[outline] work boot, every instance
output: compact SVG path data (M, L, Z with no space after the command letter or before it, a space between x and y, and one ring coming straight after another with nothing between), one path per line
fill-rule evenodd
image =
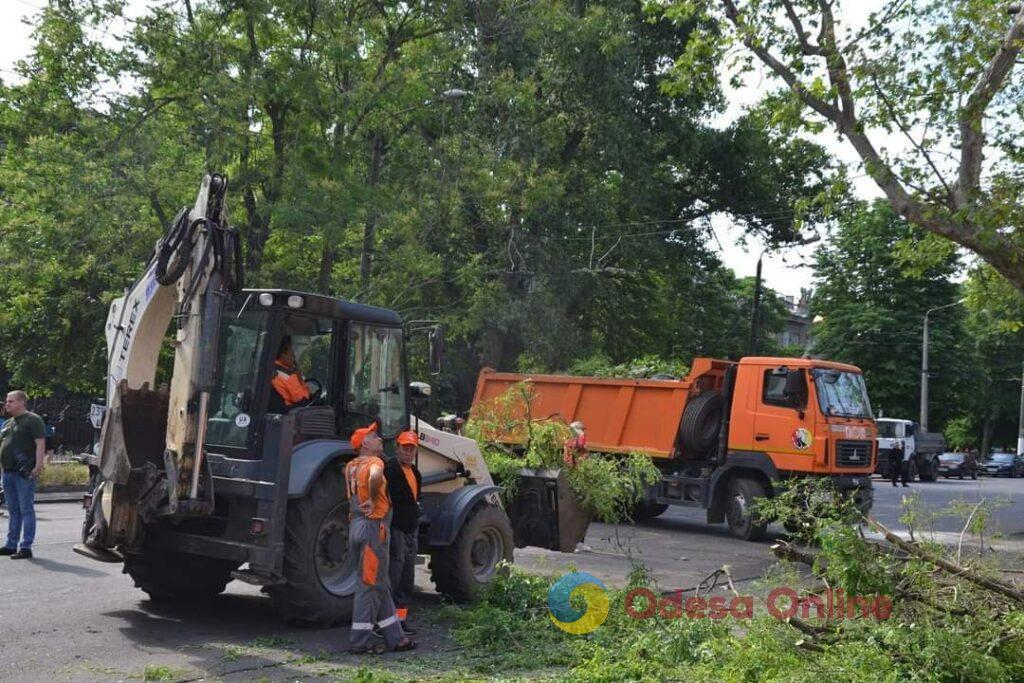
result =
M32 551L27 549L19 550L11 555L11 560L28 559L32 559L33 557Z
M0 548L0 556L12 556L17 552L16 549L10 548L6 547Z

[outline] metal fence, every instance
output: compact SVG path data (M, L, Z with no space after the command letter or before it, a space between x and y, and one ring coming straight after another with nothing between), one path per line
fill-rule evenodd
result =
M65 454L89 452L95 439L95 431L89 419L90 407L95 399L88 396L67 395L33 399L29 400L29 409L43 417L47 424L53 427L54 432L48 447L55 453L50 462L55 462Z

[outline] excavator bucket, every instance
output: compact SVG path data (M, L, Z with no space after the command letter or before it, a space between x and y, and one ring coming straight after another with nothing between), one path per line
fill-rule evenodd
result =
M582 508L570 490L567 478L562 470L534 469L525 468L520 471L518 487L514 498L508 508L508 515L512 524L516 547L534 546L562 552L573 552L579 542L583 541L590 522L590 514Z

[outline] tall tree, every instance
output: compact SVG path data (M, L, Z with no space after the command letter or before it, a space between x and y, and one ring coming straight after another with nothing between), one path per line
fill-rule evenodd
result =
M676 70L682 80L706 80L719 63L708 55L720 55L734 44L744 46L746 66L756 59L787 88L789 98L775 100L780 118L818 132L828 125L848 142L898 215L925 229L977 253L1018 288L1024 289L1024 206L1019 201L1024 185L1020 147L1024 82L1014 70L1024 47L1024 5L1000 0L974 0L909 2L889 0L858 29L845 24L840 2L830 0L676 0L668 14L683 22L712 21L715 28L683 46ZM884 150L884 134L899 135L900 143Z
M875 411L882 410L886 416L916 419L920 405L919 399L923 317L928 309L956 302L961 296L958 285L950 280L958 268L958 258L952 250L923 269L912 271L900 260L900 251L915 249L926 234L894 214L886 202L860 206L842 214L830 244L818 250L814 272L816 289L812 301L812 312L823 319L815 328L815 353L825 358L855 364L863 370ZM943 399L930 402L930 428L940 427L946 419L961 414L972 390L973 346L964 333L962 307L952 307L933 314L930 319L930 394Z

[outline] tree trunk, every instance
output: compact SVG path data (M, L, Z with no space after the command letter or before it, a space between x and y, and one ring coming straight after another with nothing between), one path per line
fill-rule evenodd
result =
M979 458L983 460L987 458L988 456L991 445L991 440L994 429L994 421L990 413L986 413L983 423L982 437L982 441L979 453Z
M373 135L371 142L371 160L369 172L368 183L371 189L372 205L364 227L364 231L360 265L360 301L369 301L371 296L372 274L377 225L379 218L379 212L375 203L377 199L373 191L379 184L383 162L384 142L383 135L378 132Z

